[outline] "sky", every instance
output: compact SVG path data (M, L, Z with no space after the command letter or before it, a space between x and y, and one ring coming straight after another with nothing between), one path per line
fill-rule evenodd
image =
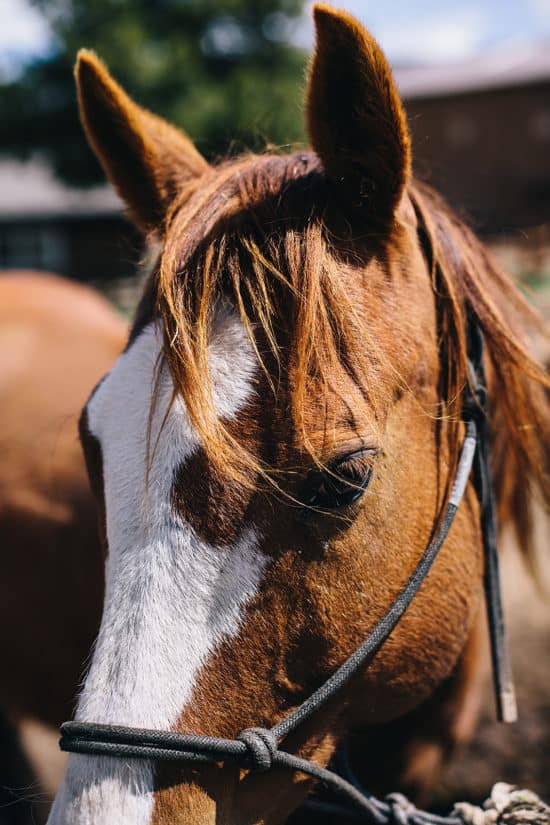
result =
M436 62L465 59L482 51L493 48L522 46L537 40L546 39L550 42L550 0L342 0L334 4L344 7L364 22L379 41L392 63L417 62ZM46 55L53 47L52 37L44 20L27 0L0 0L0 74L4 77L15 75L22 64L33 57ZM308 49L312 45L313 31L309 8L291 36L294 42Z
M543 39L550 40L550 0L343 0L334 4L345 8L361 20L378 40L392 63L415 62L439 62L465 59L482 51L493 48L523 46L527 43ZM309 13L301 26L299 37L304 45L311 45L313 36Z

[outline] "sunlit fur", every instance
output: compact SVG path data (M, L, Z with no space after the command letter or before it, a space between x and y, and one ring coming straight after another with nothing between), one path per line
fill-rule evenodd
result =
M369 354L369 334L351 304L339 269L344 263L362 260L365 245L374 246L382 241L372 232L357 239L335 235L328 206L330 188L313 154L289 156L247 156L215 170L200 186L180 195L169 223L158 275L158 301L164 320L166 339L165 354L176 385L213 461L228 461L235 468L235 441L227 434L213 409L206 357L211 311L219 294L230 294L255 345L259 324L276 360L280 357L280 328L284 326L298 379L292 395L296 427L303 427L303 413L312 395L329 382L336 363L345 362L358 382L364 381L364 360ZM484 332L498 408L492 411L500 457L512 471L506 501L523 528L525 513L529 511L529 481L534 475L548 501L550 494L544 463L550 425L543 387L550 384L544 369L529 353L524 329L543 331L543 320L472 233L462 224L430 188L413 184L408 193L424 226L434 288L439 297L442 349L445 366L440 409L428 411L457 423L448 430L451 442L457 446L463 386L467 383L466 348L467 313L472 310ZM239 453L239 459L257 469L256 458ZM308 202L308 220L304 223L298 204ZM376 402L376 394L366 385L363 390ZM396 235L405 230L397 221L393 231ZM274 393L278 376L272 376Z
M473 316L484 332L498 498L501 514L523 525L529 479L535 478L548 501L543 455L549 439L547 377L528 351L527 329L543 330L542 322L478 243L433 192L411 181L408 131L391 72L375 41L350 16L321 5L316 8L317 45L309 77L308 124L313 153L249 155L208 167L184 137L134 104L90 53L81 55L76 70L83 121L93 147L139 222L158 236L162 254L143 295L127 352L150 322L161 322L164 358L174 387L174 404L184 404L200 447L174 471L170 506L207 546L235 547L244 530L253 528L265 565L259 589L247 605L236 633L223 639L204 661L173 730L231 737L248 725L270 725L307 696L358 646L400 592L441 517L463 431L460 406L467 381L467 328ZM377 656L342 695L283 745L324 765L341 739L351 733L362 739L362 766L369 753L369 727L404 719L399 749L414 752L415 733L406 723L416 714L415 791L427 787L447 751L470 735L475 722L483 567L479 503L470 483L452 529L425 584ZM243 777L229 767L190 770L158 764L155 770L153 823L280 823L299 803L309 787L302 779L277 772ZM258 365L246 403L230 421L216 412L206 356L219 303L231 306ZM372 481L364 497L344 513L312 514L295 505L311 470L366 447L373 456ZM288 497L266 494L266 478ZM107 806L95 812L98 825L107 817ZM113 644L125 645L123 632Z

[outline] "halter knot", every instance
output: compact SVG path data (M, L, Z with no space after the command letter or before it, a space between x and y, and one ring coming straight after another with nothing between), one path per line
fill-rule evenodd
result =
M244 730L238 734L237 739L243 742L247 749L247 755L250 765L251 770L260 772L269 770L271 768L273 755L277 751L278 745L277 737L269 729L258 727L252 727Z
M409 825L416 810L414 804L401 793L392 793L384 797L391 811L391 816L390 825Z

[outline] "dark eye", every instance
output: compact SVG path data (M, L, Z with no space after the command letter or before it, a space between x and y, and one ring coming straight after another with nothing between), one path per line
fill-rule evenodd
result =
M301 499L305 506L326 510L333 510L342 508L351 504L361 497L370 483L372 477L374 450L362 450L347 455L338 459L325 469L312 471L306 479Z

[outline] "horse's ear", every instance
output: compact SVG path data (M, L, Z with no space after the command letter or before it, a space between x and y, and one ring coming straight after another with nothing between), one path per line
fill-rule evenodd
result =
M129 207L137 223L146 231L159 228L168 206L180 184L193 177L201 175L209 166L183 133L160 118L138 106L113 79L97 56L91 51L81 50L78 54L75 72L81 119L90 144L104 168L107 175Z
M307 104L308 131L312 146L320 157L327 174L354 207L360 207L370 219L391 220L410 175L410 141L404 110L388 63L376 41L354 17L324 4L314 6L316 33L316 47L310 70Z

